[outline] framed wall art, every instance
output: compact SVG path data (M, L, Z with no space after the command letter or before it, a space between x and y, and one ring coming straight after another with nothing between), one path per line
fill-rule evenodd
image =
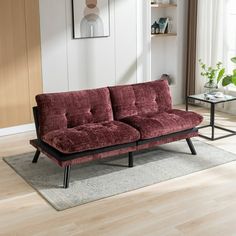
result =
M72 0L73 16L73 37L76 39L89 38L104 37L108 37L110 34L110 24L109 19L110 17L109 0Z

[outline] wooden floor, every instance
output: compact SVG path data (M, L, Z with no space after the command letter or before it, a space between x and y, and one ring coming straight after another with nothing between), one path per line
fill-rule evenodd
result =
M135 191L127 193L81 206L61 212L57 212L10 168L1 158L0 161L0 235L54 235L82 235L95 236L106 235L111 236L115 235L122 236L126 235L143 236L153 235L156 236L164 236L168 235L173 236L193 236L197 235L206 236L211 236L215 235L224 236L236 236L236 162L230 163L186 176L161 183ZM8 156L28 152L34 150L28 145L28 140L34 137L34 133L29 133L14 135L0 138L0 156ZM236 136L227 139L211 142L211 144L232 152L236 153ZM226 126L236 129L236 117L218 113L217 116L218 121ZM199 108L197 110L209 118L206 110ZM209 133L206 129L205 133Z

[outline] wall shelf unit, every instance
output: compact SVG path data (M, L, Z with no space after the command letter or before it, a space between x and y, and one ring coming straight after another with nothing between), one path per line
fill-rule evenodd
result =
M160 78L162 74L168 74L172 80L170 88L172 93L174 104L179 104L183 102L182 94L184 93L183 89L184 67L184 54L186 39L185 32L187 12L186 9L187 4L187 0L170 0L170 4L164 4L158 3L149 5L150 15L150 30L151 72L151 79L156 80ZM152 34L151 26L156 22L158 23L160 18L169 18L169 24L167 29L167 33L162 34L160 33L156 34Z
M177 2L172 2L168 4L156 3L158 4L151 4L151 23L157 22L158 23L159 18L164 17L169 19L168 28L167 33L166 31L164 35L162 34L151 34L151 36L159 37L168 36L176 36L177 34ZM160 35L162 36L159 36Z

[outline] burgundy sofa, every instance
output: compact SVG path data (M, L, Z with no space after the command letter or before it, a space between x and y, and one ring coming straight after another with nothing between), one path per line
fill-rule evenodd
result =
M41 151L42 152L60 166L64 168L64 180L63 187L67 188L69 185L70 169L72 165L112 156L128 153L129 167L133 167L133 152L182 139L186 139L192 154L197 154L190 139L191 138L198 135L198 131L196 127L202 122L202 116L193 112L189 112L173 109L168 84L166 80L156 80L158 81L130 85L118 86L73 92L42 94L36 96L37 107L33 108L37 134L37 138L29 142L37 149L32 163L37 163Z

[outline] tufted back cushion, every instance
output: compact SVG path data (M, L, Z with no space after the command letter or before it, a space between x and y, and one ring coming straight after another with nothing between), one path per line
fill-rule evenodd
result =
M131 85L120 86L110 87L110 93L112 102L114 118L117 120L120 120L124 118L129 116L145 114L153 112L160 112L172 109L171 95L170 94L168 82L165 80L155 80L157 81L150 82Z
M63 128L69 128L88 123L96 123L105 121L109 121L113 120L112 106L111 105L110 96L108 88L102 88L98 89L73 92L55 93L37 95L36 98L39 114L39 131L41 137L52 130L57 130Z

